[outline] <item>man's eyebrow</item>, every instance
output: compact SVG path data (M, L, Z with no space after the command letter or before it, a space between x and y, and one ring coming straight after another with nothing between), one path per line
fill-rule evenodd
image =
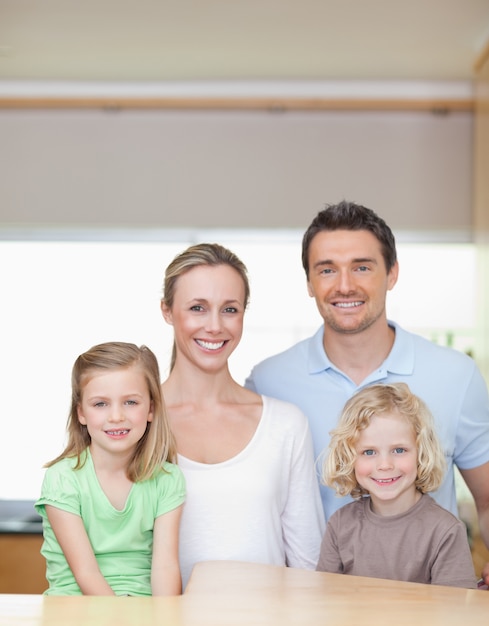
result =
M350 262L356 264L361 263L369 263L377 265L378 263L377 259L370 257L361 257L357 258L353 258ZM320 260L314 263L313 267L316 268L329 265L335 265L335 261L331 259L323 259L325 260Z
M370 257L362 257L360 258L356 258L351 261L354 263L367 263L378 264L378 263L377 259Z
M327 265L332 265L335 263L331 260L327 259L323 260L320 260L315 263L314 263L313 267L319 267Z

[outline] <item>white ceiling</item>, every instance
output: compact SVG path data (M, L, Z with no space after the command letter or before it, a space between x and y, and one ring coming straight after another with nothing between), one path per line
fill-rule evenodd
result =
M0 81L64 80L79 81L320 80L471 80L474 63L489 41L489 0L112 0L0 0Z

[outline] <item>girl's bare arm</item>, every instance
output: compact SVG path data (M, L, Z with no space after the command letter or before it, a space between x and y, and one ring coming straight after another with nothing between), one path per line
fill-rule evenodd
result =
M182 509L182 505L156 518L154 527L153 540L153 550L151 579L152 595L177 595L181 594L182 588L178 549L179 528Z
M101 573L81 517L72 513L67 512L50 505L46 505L46 513L55 535L78 585L84 595L116 595Z

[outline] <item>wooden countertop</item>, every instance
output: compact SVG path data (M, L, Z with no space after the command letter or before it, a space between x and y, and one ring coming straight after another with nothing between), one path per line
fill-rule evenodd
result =
M0 626L105 626L113 624L117 626L245 626L293 626L316 626L324 624L328 626L366 626L392 623L398 626L459 626L464 623L483 624L489 621L489 592L360 577L346 576L265 565L233 562L210 562L197 565L184 595L170 598L104 597L46 597L38 595L0 595Z

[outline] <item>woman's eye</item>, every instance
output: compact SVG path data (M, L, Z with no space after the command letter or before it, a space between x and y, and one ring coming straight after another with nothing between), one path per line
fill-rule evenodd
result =
M128 405L135 405L138 403L134 400L127 400L126 403Z
M237 308L233 307L226 307L224 310L225 313L236 313L238 312Z
M189 309L192 311L196 311L198 312L203 311L203 307L200 305L194 305Z

